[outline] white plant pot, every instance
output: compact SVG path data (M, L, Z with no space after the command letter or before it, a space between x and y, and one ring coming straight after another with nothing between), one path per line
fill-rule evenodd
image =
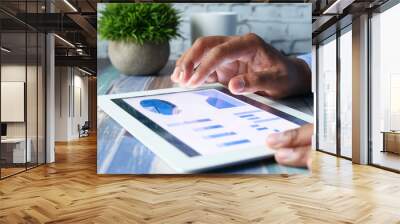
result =
M109 42L108 53L109 57L112 63L118 70L124 74L131 75L151 75L155 74L161 70L166 64L168 60L170 53L170 47L169 42L163 43L163 44L145 43L141 45L129 42L111 41Z

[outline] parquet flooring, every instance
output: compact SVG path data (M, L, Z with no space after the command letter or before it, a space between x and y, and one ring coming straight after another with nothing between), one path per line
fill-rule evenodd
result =
M313 173L308 176L284 176L280 175L268 176L208 175L184 176L109 176L96 174L96 137L89 137L76 142L57 144L56 151L56 163L40 167L4 180L0 181L0 223L251 223L396 223L400 223L400 175L368 166L351 165L351 162L318 152L314 153Z
M3 178L3 176L6 177L14 174L25 170L25 166L24 168L3 168L5 167L1 168L1 174Z

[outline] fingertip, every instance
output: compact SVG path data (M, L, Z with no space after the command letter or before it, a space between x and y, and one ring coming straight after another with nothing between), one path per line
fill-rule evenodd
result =
M194 65L192 61L183 61L182 64L183 69L183 73L181 77L180 78L183 83L184 83L188 82L189 78L190 78L192 73L193 73Z
M274 148L278 145L280 141L279 140L279 133L272 133L267 136L266 141L267 146Z
M183 69L185 70L181 71L179 78L179 81L180 85L185 86L187 86L188 81L190 78L190 73L189 75L187 69Z
M185 77L184 79L185 76L185 70L184 70L180 72L179 77L179 81L182 85L184 82Z
M194 88L202 84L201 83L200 77L198 72L195 72L190 78L187 83L187 86L193 87Z
M170 75L170 79L174 82L177 82L178 81L178 77L179 71L178 72L179 68L177 67L176 66L171 76Z
M190 82L190 81L185 85L188 87L192 88L196 88L200 86L201 86L202 83L198 82Z
M184 69L183 70L180 74L179 78L180 82L185 83L187 78L186 79L187 75L187 71L188 70Z
M175 82L179 84L180 85L182 85L181 80L181 76L183 72L181 71L179 71L176 76L175 78Z
M239 94L244 92L246 84L244 78L242 76L238 76L231 79L228 85L229 90L233 93L235 94Z

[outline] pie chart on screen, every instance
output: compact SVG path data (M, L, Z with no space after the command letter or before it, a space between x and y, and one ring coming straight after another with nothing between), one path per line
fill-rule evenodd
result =
M206 102L211 106L218 109L222 109L231 108L244 105L240 102L234 99L230 98L226 95L222 93L215 90L204 90L196 93L203 96L206 96Z
M180 113L180 111L177 106L168 101L157 99L148 99L140 101L140 105L145 109L154 113L165 115L175 115Z

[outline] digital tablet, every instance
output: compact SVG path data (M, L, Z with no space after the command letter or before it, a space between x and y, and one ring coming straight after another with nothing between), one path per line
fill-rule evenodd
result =
M179 173L192 173L261 159L272 156L274 152L266 147L265 140L269 133L280 132L298 127L312 121L312 117L308 115L254 94L244 95L234 95L221 85L209 85L194 89L175 88L99 96L99 107L170 166Z

